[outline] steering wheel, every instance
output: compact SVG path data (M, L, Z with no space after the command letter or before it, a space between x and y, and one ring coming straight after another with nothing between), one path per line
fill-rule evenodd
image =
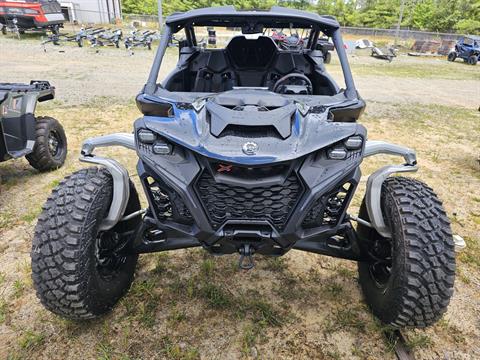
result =
M313 88L313 85L311 81L306 75L299 73L291 73L282 77L278 80L276 82L274 86L273 87L273 92L277 92L280 86L283 85L288 82L288 84L292 84L293 83L292 79L300 79L307 87L309 91L309 93L311 93Z

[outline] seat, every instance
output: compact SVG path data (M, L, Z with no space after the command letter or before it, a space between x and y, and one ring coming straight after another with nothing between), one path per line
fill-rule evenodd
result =
M221 92L233 89L236 83L235 73L230 70L228 61L223 50L207 50L195 61L198 66L197 73L194 83L194 87L193 91L198 92Z

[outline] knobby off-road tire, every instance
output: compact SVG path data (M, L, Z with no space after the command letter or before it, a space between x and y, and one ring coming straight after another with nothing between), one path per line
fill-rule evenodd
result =
M63 127L56 119L49 117L36 117L36 129L35 144L32 153L28 154L26 157L31 166L40 171L48 171L57 169L64 164L67 154L67 139Z
M478 56L473 55L468 58L468 64L471 65L476 65L478 62Z
M106 235L134 230L140 221L139 217L119 223L109 232L98 232L99 225L108 213L112 198L112 177L106 169L93 167L81 170L66 177L52 193L46 202L37 224L33 241L31 254L33 283L38 297L46 308L54 313L70 319L79 320L94 318L108 312L128 290L133 280L138 255L125 255L109 258L104 256L100 259L105 247L105 239L110 240L107 245L114 245L113 240ZM130 197L125 214L129 214L140 209L138 194L130 181Z
M447 59L448 61L453 62L456 60L457 56L456 52L453 52L453 51L449 53Z
M403 177L393 177L385 180L382 189L381 203L385 221L392 231L392 240L384 238L373 229L359 224L357 231L361 240L370 243L369 250L378 258L391 259L389 266L374 261L358 263L359 281L366 301L374 314L384 323L396 327L426 327L436 322L445 313L453 292L455 272L455 262L454 243L449 221L441 202L431 188L419 181ZM359 217L369 221L364 200L361 207Z

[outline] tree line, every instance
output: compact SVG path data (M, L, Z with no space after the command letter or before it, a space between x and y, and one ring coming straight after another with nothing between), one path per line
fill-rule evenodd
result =
M179 11L186 11L191 9L212 6L233 5L238 9L267 9L274 5L286 6L334 16L338 19L342 26L355 26L379 28L394 28L397 24L402 0L265 0L261 1L257 0L163 0L163 13L167 15ZM403 20L401 24L402 28L428 31L443 32L457 31L461 33L480 34L480 0L403 0L405 4ZM147 14L157 14L157 0L123 0L122 5L124 13Z

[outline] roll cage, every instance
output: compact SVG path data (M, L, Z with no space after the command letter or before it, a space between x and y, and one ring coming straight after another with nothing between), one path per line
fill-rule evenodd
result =
M261 34L264 28L307 28L311 30L305 49L314 51L321 33L331 37L339 58L342 69L346 87L344 94L347 100L358 100L358 95L348 61L341 35L339 23L332 16L322 16L309 12L279 7L273 7L268 11L238 11L232 6L225 6L193 10L183 13L176 13L168 17L161 38L147 82L144 88L145 95L153 96L158 88L157 82L160 69L167 48L174 34L184 29L186 36L186 46L195 47L197 43L194 27L199 26L209 26L241 28L243 34ZM163 88L162 93L168 97L168 92Z

